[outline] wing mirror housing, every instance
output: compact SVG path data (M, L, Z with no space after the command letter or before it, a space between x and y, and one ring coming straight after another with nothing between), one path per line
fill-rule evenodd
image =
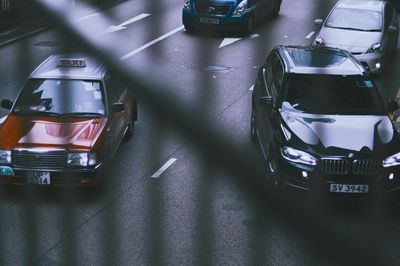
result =
M323 20L321 19L315 19L314 21L314 25L321 27L323 24Z
M9 111L12 107L13 103L12 101L7 99L2 99L4 100L1 100L0 104L2 108L9 109Z
M111 108L111 113L121 112L124 111L124 104L122 103L114 103Z
M388 101L387 107L387 111L390 112L394 112L398 110L399 109L399 105L397 101L393 99L392 99Z
M259 105L266 108L271 109L272 109L273 105L273 101L271 96L263 96L259 98Z

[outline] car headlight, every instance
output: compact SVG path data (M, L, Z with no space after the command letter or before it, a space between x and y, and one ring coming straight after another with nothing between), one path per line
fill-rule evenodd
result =
M233 13L234 16L239 16L243 15L246 9L248 2L247 0L242 0L239 4L235 9Z
M314 44L320 46L325 46L325 42L323 38L321 36L317 36L315 39Z
M184 5L183 9L187 11L191 11L191 4L190 0L184 0Z
M313 156L303 151L298 150L290 147L283 147L281 150L282 157L289 161L293 162L298 163L315 166L317 163L317 159Z
M9 150L0 150L0 163L3 164L11 164L11 151Z
M400 165L400 153L397 153L393 155L388 157L384 160L383 161L383 167L388 167Z
M95 165L97 161L97 157L95 153L89 152L74 152L72 153L68 153L67 156L67 164L71 166L91 166Z
M370 53L381 52L382 47L380 43L376 43L372 45L368 48L368 49L366 53Z

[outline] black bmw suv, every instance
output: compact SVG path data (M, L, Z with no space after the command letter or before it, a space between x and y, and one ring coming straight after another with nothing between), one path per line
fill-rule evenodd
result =
M265 63L259 70L252 96L251 139L259 143L266 162L266 175L270 183L278 188L287 187L321 192L329 194L344 193L370 194L376 191L391 191L400 189L400 144L398 132L387 114L399 108L395 101L385 102L374 82L360 63L348 52L334 48L305 46L276 46L269 55Z

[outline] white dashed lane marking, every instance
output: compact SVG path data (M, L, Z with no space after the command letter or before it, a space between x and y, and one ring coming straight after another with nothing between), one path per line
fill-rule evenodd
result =
M128 53L121 57L120 60L123 61L137 54L155 44L177 33L183 30L184 28L183 24L182 26L179 27L169 32L150 42Z
M254 85L250 87L249 90L249 91L253 91L254 89Z
M132 23L136 22L149 16L150 16L150 14L144 13L141 14L136 16L118 25L113 25L111 26L106 29L106 33L110 33L122 30L126 28L126 26Z
M159 170L158 170L150 177L152 178L159 178L163 172L164 172L178 159L174 158L169 159Z

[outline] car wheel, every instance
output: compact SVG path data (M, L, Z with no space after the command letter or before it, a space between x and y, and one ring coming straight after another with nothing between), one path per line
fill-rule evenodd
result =
M267 180L267 184L273 189L277 191L283 191L284 189L284 183L285 183L282 178L279 170L279 166L276 157L272 156L268 159L267 164L267 168L266 172L267 172L266 176Z
M256 120L256 113L254 107L252 107L251 119L250 128L250 136L253 143L257 143L256 142L258 139L257 133Z
M276 0L274 6L273 11L271 15L272 18L276 18L279 14L280 10L280 6L281 4L279 0Z
M128 140L133 136L135 123L136 112L136 108L134 107L132 112L130 122L128 126L128 128L125 135L125 139Z
M188 33L192 33L193 31L193 27L188 25L184 25L185 31Z
M246 27L243 32L243 35L248 36L246 35L250 35L253 32L254 28L254 19L251 15L246 22Z

